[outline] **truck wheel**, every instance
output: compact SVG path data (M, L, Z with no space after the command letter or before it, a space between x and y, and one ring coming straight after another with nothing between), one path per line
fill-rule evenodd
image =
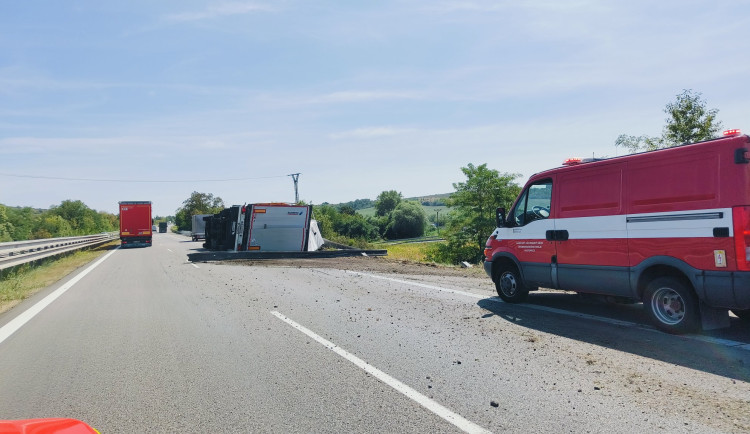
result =
M697 298L689 286L675 278L666 276L654 279L648 285L645 291L643 301L649 315L657 328L667 333L680 334L695 331L699 324L700 317Z
M496 282L496 289L499 297L504 301L510 303L521 303L527 298L529 290L524 284L517 269L513 266L507 266L502 268Z
M750 309L741 310L739 309L732 309L732 311L737 317L746 322L750 322Z

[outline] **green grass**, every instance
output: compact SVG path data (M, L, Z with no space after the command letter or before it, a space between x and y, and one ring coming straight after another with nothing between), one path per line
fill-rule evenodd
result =
M25 265L17 267L11 271L3 271L0 277L0 313L6 311L36 292L56 282L82 266L87 264L98 257L104 252L117 246L119 239L94 248L85 250L79 250L61 257L42 260L37 266Z
M387 257L392 259L426 263L428 262L426 256L428 249L435 246L438 243L433 242L429 243L417 243L399 244L391 245L393 244L377 243L372 245L372 249L386 249L388 253Z

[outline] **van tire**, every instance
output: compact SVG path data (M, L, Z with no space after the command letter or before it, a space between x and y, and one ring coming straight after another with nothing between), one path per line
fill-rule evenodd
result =
M526 300L529 290L524 284L518 271L515 266L506 266L500 269L496 282L495 282L498 295L503 301L510 303L520 303Z
M681 280L668 276L653 279L646 288L643 299L645 307L652 321L657 328L665 332L673 334L680 334L696 331L700 322L700 316L697 298L692 289Z
M732 311L737 317L746 322L750 322L750 309L741 310L739 309L732 309Z

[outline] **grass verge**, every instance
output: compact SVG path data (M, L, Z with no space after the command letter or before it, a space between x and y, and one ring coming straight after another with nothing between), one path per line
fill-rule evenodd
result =
M58 281L80 267L89 263L104 253L117 247L120 240L116 240L90 249L80 250L58 257L41 260L37 265L33 266L26 264L9 271L4 271L0 278L0 313L3 313L38 291Z
M399 260L404 260L416 262L427 263L429 262L426 257L427 252L430 247L435 245L434 241L427 243L415 243L393 244L378 243L372 245L372 249L386 249L388 252L388 258Z

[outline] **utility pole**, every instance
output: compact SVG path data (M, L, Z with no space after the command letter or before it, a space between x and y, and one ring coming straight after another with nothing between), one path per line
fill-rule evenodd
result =
M300 173L297 173L293 174L287 175L292 177L294 182L295 198L295 204L299 203L298 190L298 181Z
M436 224L437 234L439 237L439 210L436 210Z

